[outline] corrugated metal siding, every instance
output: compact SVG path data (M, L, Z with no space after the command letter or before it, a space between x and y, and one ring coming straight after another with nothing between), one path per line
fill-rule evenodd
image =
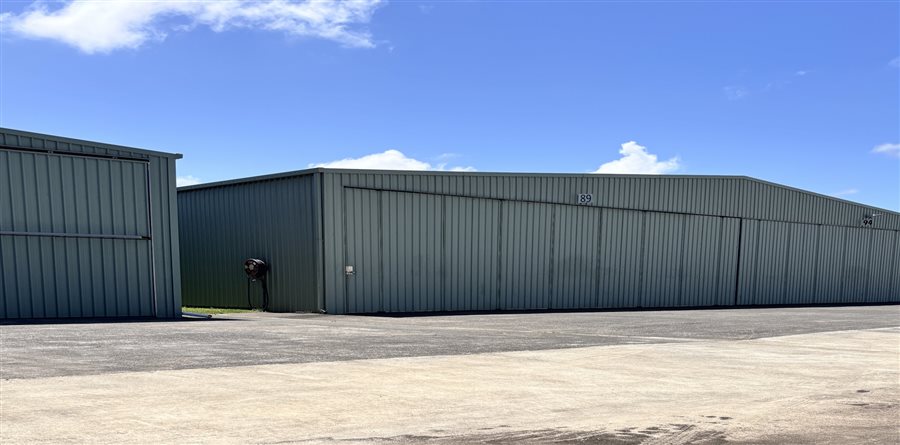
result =
M820 226L818 232L816 255L816 262L817 266L816 277L815 303L836 303L844 300L843 289L843 271L846 258L847 228L840 227Z
M853 303L899 301L889 296L892 291L891 279L896 275L892 268L900 255L900 251L891 248L897 232L867 229L770 222L743 221L739 304L747 305Z
M563 204L574 204L577 193L592 193L595 199L592 206L765 220L858 227L864 215L877 211L884 214L876 219L876 229L900 230L900 214L764 182L743 177L584 175L550 175L420 172L355 172L343 170L325 170L324 175L335 177L326 183L337 194L343 186L458 196Z
M779 302L787 304L806 304L815 302L815 293L817 277L816 265L817 245L819 234L819 226L811 225L793 224L789 226L789 243L786 247L786 273L784 294Z
M868 286L865 301L887 302L891 301L892 285L891 281L894 275L900 275L900 264L896 264L899 256L891 250L896 247L895 240L900 232L882 231L872 232L872 247L870 253L870 265L867 280Z
M684 225L683 244L681 248L682 258L682 268L681 292L678 306L716 306L733 304L733 298L735 274L734 255L724 257L723 253L733 251L737 241L736 220L702 216L683 216L686 220Z
M322 175L320 284L316 285L322 308L331 313L390 311L605 307L647 307L750 304L819 303L844 301L844 279L853 279L842 257L850 230L883 231L896 215L880 216L876 229L856 229L866 207L743 178L578 176L322 171L310 171L309 175ZM594 206L574 206L575 196L579 192L594 193ZM342 274L344 265L355 265L358 274L348 279ZM787 219L816 221L816 225L789 223ZM870 265L857 272L875 275ZM246 184L201 187L206 190ZM886 254L893 259L899 254L895 248ZM872 284L865 278L867 295Z
M37 318L147 316L153 316L153 304L150 261L150 243L145 241L89 238L69 238L26 236L0 236L0 269L4 272L0 277L0 318Z
M739 222L733 219L480 199L444 197L436 195L347 188L345 192L346 241L345 265L353 265L358 274L346 278L348 312L407 312L449 310L498 309L504 310L609 307L655 307L733 305Z
M382 257L380 262L383 269L383 279L381 293L383 300L378 311L397 312L439 311L444 309L443 294L443 204L440 196L383 192L381 196L381 247Z
M319 180L311 175L250 184L179 192L177 200L180 220L181 262L181 276L184 292L184 304L189 306L248 307L247 282L242 266L246 258L261 258L271 266L267 279L271 311L316 311L319 305L317 296L319 276L316 263L321 244L318 235ZM250 291L255 305L261 304L261 285L253 283Z
M153 314L147 311L147 289L156 289L155 312L158 317L180 316L181 292L178 258L177 215L175 209L175 155L0 128L0 178L0 232L41 232L41 239L23 239L23 235L4 235L0 247L3 251L3 300L10 298L13 311L0 313L0 317L30 318L35 317L140 316ZM102 239L89 236L113 236L150 237L153 241L133 239ZM47 238L51 233L69 236ZM150 269L148 255L156 261ZM21 271L22 264L28 264L27 272ZM23 285L26 281L33 284L27 290Z
M681 282L682 276L683 237L685 220L685 215L649 212L646 219L644 238L644 277L641 290L641 307L672 307L680 305Z
M552 296L553 300L549 307L559 309L594 307L597 303L599 273L599 253L602 213L600 209L583 206L555 206L554 256L553 261Z
M500 309L508 310L523 309L541 309L550 308L551 303L552 277L552 246L554 229L553 224L553 205L506 201L501 204L502 213L501 232L501 266Z
M168 318L181 316L182 296L178 223L178 213L176 193L176 171L175 158L151 157L149 167L151 179L151 211L153 256L155 263L155 285L157 296L157 317Z
M608 308L639 307L641 303L640 295L643 249L644 212L609 209L603 209L600 248L600 274L598 307Z
M148 175L147 163L6 150L0 150L0 164L3 168L0 178L0 208L6 209L0 218L0 231L141 236L149 236Z
M0 236L0 248L5 279L0 289L4 303L0 318L47 318L70 317L153 316L153 302L150 260L150 241L145 239L105 239L74 236L116 236L149 237L148 163L9 150L0 150L0 191L0 232L19 234ZM50 237L46 234L64 234L70 237Z
M500 201L483 199L444 197L445 212L444 243L446 277L443 310L463 311L476 310L495 310L499 308L500 227Z
M868 270L872 252L871 240L873 231L868 229L847 229L847 243L843 273L844 277L842 296L848 302L863 302L868 290L867 285Z
M0 128L0 145L11 148L79 154L148 160L153 157L161 157L165 158L175 156L165 153L101 143L60 137L4 128Z
M361 189L344 189L344 203L346 216L345 223L345 265L354 267L354 274L345 277L347 312L368 313L382 311L382 249L382 229L381 196L379 192Z

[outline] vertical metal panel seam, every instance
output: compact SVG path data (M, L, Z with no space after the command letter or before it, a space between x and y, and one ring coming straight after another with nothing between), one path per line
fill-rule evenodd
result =
M503 263L504 257L502 251L504 247L503 238L504 240L504 207L506 204L506 200L500 200L499 205L498 243L497 252L498 267L497 270L496 298L494 308L499 310L502 305L502 291L504 275L503 274Z
M555 281L554 270L554 261L556 253L555 245L556 243L556 230L557 206L551 206L550 208L551 216L550 214L551 220L550 229L548 233L550 238L549 265L548 270L549 274L548 279L548 286L549 294L547 297L547 304L548 308L552 308L553 304L553 299L555 295L554 288Z
M790 268L791 260L791 243L794 237L794 224L787 224L787 242L780 248L784 249L784 267L781 273L782 277L781 282L781 300L783 301L787 296L788 274L788 269Z
M446 288L449 259L448 260L449 250L446 246L447 216L447 196L440 196L441 208L441 238L440 242L441 250L441 265L439 273L440 273L440 310L445 311L447 310L447 301Z
M681 245L679 249L680 259L679 257L678 278L678 292L676 302L676 306L681 306L684 299L684 271L686 264L686 251L685 246L687 235L686 233L689 222L686 216L682 215L679 219L681 220Z
M342 221L343 255L341 269L342 269L347 265L348 251L348 239L347 215L348 211L347 207L348 203L347 194L347 187L341 186L340 190L343 209L342 214ZM350 312L349 299L349 280L344 272L343 281L343 285L344 293L343 298L344 300L343 305L344 309L343 312Z
M843 239L843 248L841 258L841 266L839 270L840 274L840 281L838 297L842 299L845 298L845 291L844 286L847 273L846 269L847 265L848 247L849 242L850 234L848 229L844 228L841 232Z
M384 251L384 233L385 227L384 223L385 213L385 207L383 202L384 192L376 192L378 197L378 211L379 217L377 231L379 249L379 253L383 255ZM380 275L379 284L378 306L379 312L384 312L384 306L385 294L384 290L385 274L385 262L380 262L378 270Z
M721 290L720 281L721 283L721 266L724 259L723 256L723 245L724 229L726 221L724 217L720 217L715 220L716 222L717 220L719 228L716 251L715 265L715 269L714 306L720 306L721 297L719 293Z
M819 260L820 248L822 233L822 225L815 225L815 241L814 256L813 279L813 286L812 301L815 302L819 299L819 287L820 285L818 277L820 267L819 266Z
M315 178L319 183L319 202L314 204L319 214L318 222L320 225L316 230L316 236L320 238L316 244L319 251L317 255L318 262L317 267L321 270L317 270L319 278L321 281L317 287L317 302L318 310L324 313L328 312L326 293L328 292L326 274L326 238L324 234L325 222L325 173L320 172L315 174Z
M742 254L741 249L743 242L743 218L738 218L738 226L736 264L735 278L734 295L734 306L739 306L739 291L741 279L741 256Z
M603 299L601 287L601 281L603 261L602 251L603 247L604 217L604 212L601 206L596 210L599 214L597 232L597 238L595 268L595 287L594 292L597 294L592 296L592 298L595 302L594 307L603 307L600 303Z

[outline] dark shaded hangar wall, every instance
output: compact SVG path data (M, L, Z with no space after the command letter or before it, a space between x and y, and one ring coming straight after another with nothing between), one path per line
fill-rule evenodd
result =
M859 228L861 218L874 212L870 207L742 177L543 175L328 171L324 173L325 309L330 313L506 309L654 307L821 303L900 302L900 280L893 271L900 267L900 214L877 210L876 228ZM574 204L577 193L593 193L595 202L590 207ZM355 267L352 276L343 272L347 265Z
M178 192L178 207L181 224L183 301L186 306L244 308L248 306L246 276L243 270L243 261L248 258L264 259L270 266L267 278L270 297L269 310L279 312L302 311L316 311L324 305L317 296L322 295L321 266L318 255L321 247L320 180L315 174L280 177L251 182L236 181L180 188ZM254 282L250 288L255 304L261 302L261 286Z

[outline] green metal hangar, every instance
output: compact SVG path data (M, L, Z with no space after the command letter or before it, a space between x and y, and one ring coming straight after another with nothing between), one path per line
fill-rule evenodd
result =
M176 317L181 315L181 293L175 184L175 161L178 155L0 128L0 294L0 318L128 317Z
M269 310L344 313L679 307L900 302L900 214L746 177L698 176L657 176L373 171L314 169L182 188L178 191L183 289L186 305L247 307L249 298L260 304L261 286L248 282L241 266L247 258L266 261Z

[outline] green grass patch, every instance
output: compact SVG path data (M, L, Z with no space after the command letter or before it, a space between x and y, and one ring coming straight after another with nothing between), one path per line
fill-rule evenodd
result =
M203 314L224 314L241 313L256 312L256 310L244 309L223 308L201 307L182 307L182 312L189 312Z

